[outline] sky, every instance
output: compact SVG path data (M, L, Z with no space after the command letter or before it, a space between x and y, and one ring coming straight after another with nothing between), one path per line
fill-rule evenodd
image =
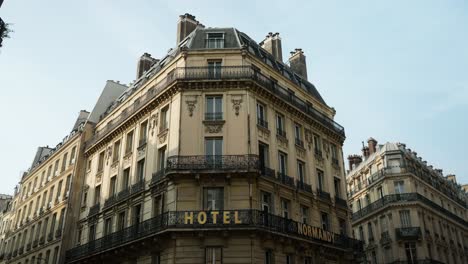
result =
M0 10L0 15L7 23L11 23L14 31L0 50L0 112L2 116L0 135L1 193L12 193L20 178L21 172L28 169L38 146L54 146L68 134L80 110L91 110L107 80L118 80L127 84L135 79L137 59L146 51L158 59L175 45L177 16L189 12L207 27L235 27L260 43L268 32L279 32L282 39L284 60L294 48L302 48L307 56L308 77L328 104L336 109L336 121L345 127L347 138L344 145L344 156L360 152L362 142L372 136L380 142L403 142L435 167L457 175L458 182L468 183L467 169L468 101L468 2L460 0L369 1L310 1L201 1L155 1L91 0L73 1L49 0L46 5L43 1L6 0Z

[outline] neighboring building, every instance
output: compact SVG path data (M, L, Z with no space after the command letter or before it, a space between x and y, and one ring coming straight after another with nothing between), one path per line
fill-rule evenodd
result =
M290 67L281 61L281 40L277 34L269 34L262 44L268 52L245 34L233 28L204 28L192 15L180 16L177 35L178 45L159 61L144 53L138 64L137 81L116 100L98 120L93 137L86 144L84 153L87 158L80 208L81 212L76 230L67 237L77 246L67 252L67 263L307 263L355 263L362 247L360 242L350 238L351 228L346 200L344 163L342 157L342 145L345 138L344 129L332 120L336 111L326 104L316 89L306 78L305 55L298 48L289 60Z
M11 201L12 197L12 196L4 194L0 194L0 212L3 212L6 208L9 202Z
M11 215L12 200L13 196L1 194L0 197L1 208L0 213L0 264L4 264L4 242L7 235L7 231L9 230L9 226Z
M24 173L15 196L8 226L8 233L3 243L5 263L58 263L62 250L63 238L67 231L65 224L68 215L72 215L73 207L69 205L73 203L70 197L72 193L79 193L80 187L79 179L74 175L80 175L79 150L84 140L85 120L74 126L70 134L54 148L44 147L39 147L36 154L31 167L28 172ZM79 117L90 114L82 110Z
M352 218L353 232L356 237L365 242L365 250L369 263L438 263L457 264L468 263L468 222L466 192L457 184L454 174L444 177L441 169L434 169L403 144L399 143L387 143L383 145L377 145L377 141L371 138L363 149L364 160L359 155L352 155L348 157L350 170L347 177L349 203L353 213Z

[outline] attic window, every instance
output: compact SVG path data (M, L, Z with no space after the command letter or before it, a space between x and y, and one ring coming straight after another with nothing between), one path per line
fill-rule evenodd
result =
M206 44L206 48L212 48L217 49L224 48L224 33L208 33L207 35Z

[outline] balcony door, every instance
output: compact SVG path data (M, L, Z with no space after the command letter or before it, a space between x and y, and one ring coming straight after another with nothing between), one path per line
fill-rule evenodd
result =
M219 79L221 76L221 61L209 61L208 64L208 77L214 79Z
M222 151L223 139L221 138L206 138L205 141L205 157L207 165L214 167L220 167L222 164Z

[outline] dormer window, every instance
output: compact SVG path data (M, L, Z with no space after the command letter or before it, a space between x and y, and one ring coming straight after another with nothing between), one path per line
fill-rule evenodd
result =
M206 48L210 48L219 49L224 48L224 33L208 33L207 35L206 44Z

